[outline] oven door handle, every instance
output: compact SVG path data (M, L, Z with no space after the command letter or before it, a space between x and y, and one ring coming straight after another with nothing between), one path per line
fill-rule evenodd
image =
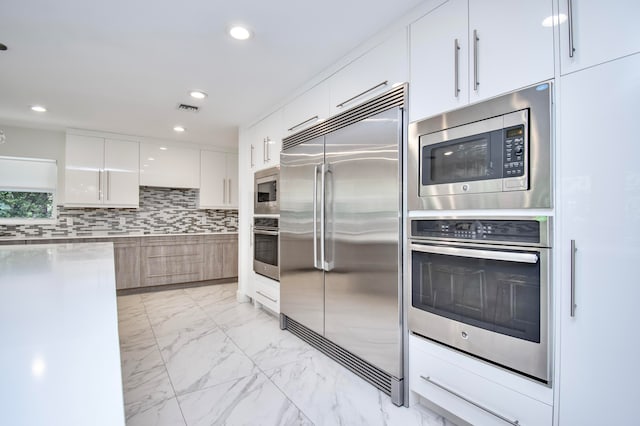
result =
M253 233L256 234L261 235L278 236L279 232L277 231L273 231L259 230L254 227L254 229Z
M427 245L411 244L410 246L411 250L427 253L447 255L502 261L506 261L522 263L529 263L534 264L538 262L539 258L537 254L506 251L498 251L452 247L435 246Z

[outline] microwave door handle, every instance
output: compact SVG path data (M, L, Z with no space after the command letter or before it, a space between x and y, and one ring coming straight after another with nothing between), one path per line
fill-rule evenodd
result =
M257 235L263 235L274 236L278 236L278 231L274 231L258 230L254 228L254 229L253 233Z
M314 170L313 196L313 248L314 264L314 268L319 269L318 255L317 251L317 203L318 173L318 165L314 165Z
M491 260L516 262L521 263L529 263L533 264L537 263L539 259L537 254L531 253L525 253L505 251L496 251L476 249L470 249L454 247L432 246L413 244L410 245L411 250L427 253L447 255Z

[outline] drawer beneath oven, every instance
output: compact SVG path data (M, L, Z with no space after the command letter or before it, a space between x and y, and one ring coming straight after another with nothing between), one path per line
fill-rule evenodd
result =
M513 375L508 372L473 359L459 353L432 343L416 336L410 336L409 353L409 381L410 390L434 404L439 406L471 424L504 426L510 422L525 425L551 425L553 420L552 400L553 396L551 388ZM479 365L479 369L471 368L475 364ZM478 374L488 372L492 374Z
M266 307L276 313L280 313L280 289L279 282L274 281L255 274L254 287L254 298L256 302Z

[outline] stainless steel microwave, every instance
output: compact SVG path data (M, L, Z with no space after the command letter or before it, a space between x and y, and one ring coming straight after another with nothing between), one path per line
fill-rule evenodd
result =
M412 124L410 128L409 195L409 208L413 210L454 209L545 208L552 207L551 171L551 82L539 85Z
M262 215L267 214L279 214L279 182L280 170L278 166L259 171L255 173L254 186L254 214L258 214Z

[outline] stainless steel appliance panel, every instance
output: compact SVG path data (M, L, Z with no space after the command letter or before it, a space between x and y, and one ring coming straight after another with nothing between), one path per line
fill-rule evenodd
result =
M409 124L409 137L407 170L408 206L409 210L435 210L522 208L549 208L553 206L551 162L552 82L548 82L420 121ZM449 138L463 126L473 127L474 123L513 113L517 111L527 111L528 117L527 150L526 179L519 185L512 187L512 179L477 181L473 184L468 184L465 190L456 190L463 185L445 185L421 189L421 139L426 142L431 134L445 135Z
M399 260L400 210L401 206L399 157L402 128L402 112L400 108L393 108L354 124L326 135L325 156L325 206L326 218L325 241L325 337L396 377L402 377L400 357L402 340Z
M293 318L300 323L320 334L324 334L324 273L320 264L321 240L321 209L322 199L321 184L324 159L324 137L319 137L303 144L287 149L281 153L281 167L280 182L282 193L287 195L282 198L280 209L280 234L282 250L280 272L281 304L280 308L282 313Z
M277 281L279 280L279 232L278 223L279 219L275 217L254 217L253 236L253 270L257 273Z
M274 214L278 214L280 206L279 200L280 196L279 178L280 172L279 166L274 167L256 172L254 176L254 214L259 215Z

